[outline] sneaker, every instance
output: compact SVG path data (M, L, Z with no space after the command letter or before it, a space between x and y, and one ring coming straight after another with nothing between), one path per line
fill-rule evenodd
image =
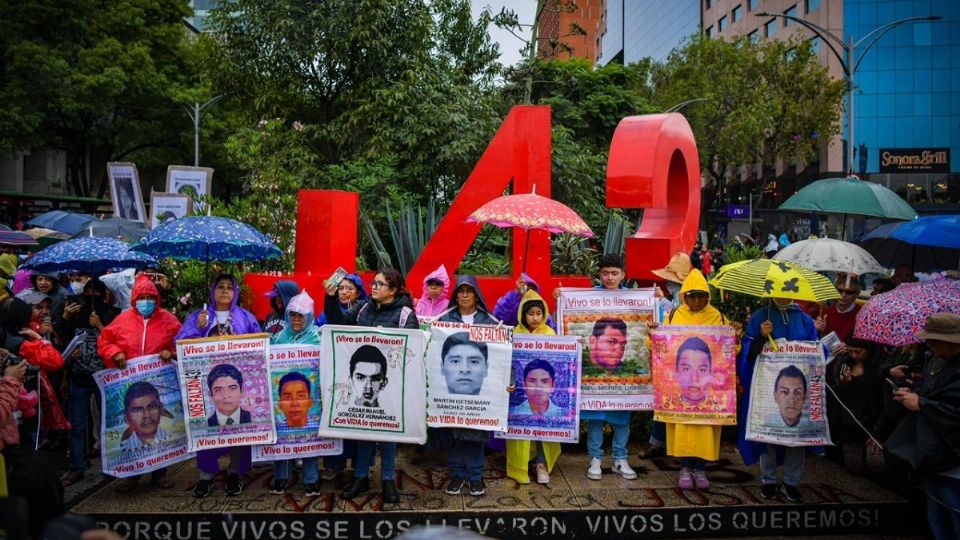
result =
M446 494L451 495L456 495L460 494L464 484L465 484L465 480L461 478L451 478L448 483L445 490Z
M761 491L761 496L765 499L772 500L776 498L777 490L777 484L763 484Z
M305 496L310 497L315 497L320 496L321 492L317 483L309 483L305 485Z
M329 469L325 469L320 472L320 479L327 481L334 480L340 472L338 471Z
M549 472L548 472L545 463L536 463L536 471L537 483L542 484L549 484L550 480Z
M84 477L84 473L81 471L69 471L61 476L61 482L63 487L67 487L82 481Z
M698 470L694 470L693 474L696 488L699 490L708 490L710 487L710 483L706 475L705 471Z
M678 485L680 489L686 490L693 489L694 485L694 479L693 474L688 468L683 468L679 474Z
M204 498L211 494L213 487L213 481L211 480L200 479L196 485L193 493L196 498Z
M597 458L591 458L590 465L588 469L586 474L589 479L596 480L600 480L602 476L601 460Z
M780 492L789 502L794 503L802 503L802 496L797 487L789 485L784 483L780 487Z
M274 478L270 485L269 490L271 494L281 495L284 494L287 484L287 480L285 479Z
M483 496L485 493L485 485L482 479L475 481L469 481L469 490L470 495L475 496Z
M614 462L612 470L617 473L621 475L624 479L631 480L636 479L638 475L628 464L626 460L618 460Z
M241 494L242 490L242 482L240 476L236 473L231 473L227 475L225 491L228 496L237 496Z

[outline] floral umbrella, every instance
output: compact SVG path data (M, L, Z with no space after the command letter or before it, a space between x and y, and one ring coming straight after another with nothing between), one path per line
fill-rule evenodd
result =
M927 315L942 312L960 314L960 280L944 277L916 283L903 283L891 291L874 296L863 307L857 315L854 331L854 337L894 346L902 346L921 342L915 334L924 328Z
M824 271L847 272L859 275L869 273L886 273L886 269L869 253L864 249L852 243L828 238L820 238L800 241L793 243L779 251L774 258L795 263L819 272Z
M179 260L200 260L208 263L215 260L233 262L268 259L281 256L282 252L267 236L252 226L230 218L206 216L188 216L168 222L154 229L144 238L135 244L131 249L149 254L159 258L171 258Z
M60 242L43 249L23 264L22 268L39 272L56 272L81 271L92 274L97 274L111 269L124 268L140 268L157 265L157 261L148 255L131 251L129 245L119 240L99 237L87 237Z

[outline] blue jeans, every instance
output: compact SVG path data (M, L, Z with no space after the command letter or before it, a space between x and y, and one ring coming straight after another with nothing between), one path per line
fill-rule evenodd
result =
M303 477L302 479L304 484L314 484L318 482L319 476L318 465L319 457L309 457L307 458L302 458L303 466ZM282 480L289 480L295 461L293 458L289 460L278 460L273 462L273 469L275 478Z
M343 471L346 467L347 459L356 459L356 445L354 440L343 440L343 452L340 455L326 456L323 459L324 468L338 473Z
M467 441L454 439L448 455L448 466L452 478L466 479L470 481L478 481L482 479L484 472L485 461L484 450L485 441Z
M369 474L369 469L374 463L378 444L380 448L381 460L381 480L386 481L390 481L395 480L395 469L396 443L388 442L356 441L356 458L354 466L355 474L355 478L367 478Z
M90 411L90 397L98 392L96 387L87 388L70 381L69 386L69 395L67 404L68 410L68 419L71 425L69 442L70 458L70 471L84 473L87 467L86 454L86 430L87 418Z
M921 478L921 484L924 491L927 495L927 513L931 531L936 540L960 538L960 514L955 510L960 509L960 480L954 478L932 474L924 474Z
M604 455L603 446L603 431L604 421L596 420L587 420L587 431L588 435L587 440L588 453L591 458L602 459ZM629 426L625 425L624 426L612 425L613 430L612 449L612 453L614 461L626 460L628 456L627 449L627 444L629 437Z
M682 468L690 469L696 471L705 471L706 466L706 462L704 459L696 457L680 457L680 463Z
M783 480L785 484L795 487L799 486L803 471L806 451L806 447L789 447L767 444L765 453L760 456L761 479L764 485L777 484L777 450L781 448L784 454L783 467Z
M666 425L664 422L656 421L652 421L650 430L649 445L659 448L665 448L666 444Z

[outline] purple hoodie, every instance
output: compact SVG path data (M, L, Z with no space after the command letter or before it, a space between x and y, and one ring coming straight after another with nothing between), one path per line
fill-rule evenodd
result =
M516 327L518 323L517 315L522 296L516 289L512 289L497 300L494 310L493 315L506 326ZM539 293L540 289L539 285L526 273L522 273L521 276L528 287ZM556 332L556 327L551 315L545 323Z
M448 309L449 303L450 279L444 265L441 264L435 271L425 277L423 283L423 295L416 301L415 310L417 315L432 317L438 316ZM439 297L435 301L429 298L427 282L431 280L437 280L443 283L443 288Z
M234 287L234 294L230 310L230 323L233 335L253 333L258 333L262 331L254 315L248 311L237 305L240 293L240 289L236 280L231 274L220 274L212 283L210 297L210 301L207 307L208 321L206 328L199 328L197 322L199 314L202 310L198 310L190 314L184 322L176 338L176 340L206 337L210 335L217 327L214 293L218 282L224 279L230 279Z

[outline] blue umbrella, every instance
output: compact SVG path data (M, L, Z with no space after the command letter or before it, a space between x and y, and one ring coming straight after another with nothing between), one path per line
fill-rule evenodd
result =
M882 225L862 237L858 243L875 257L883 266L892 267L909 264L916 271L956 269L960 263L960 215L940 215L923 217L907 222Z
M145 254L131 251L129 245L119 240L100 237L88 237L64 241L50 246L40 251L20 267L39 272L57 272L80 271L92 274L101 273L111 269L124 268L141 268L159 265L155 259Z
M154 229L144 238L133 245L132 249L150 254L158 258L171 258L179 260L198 260L208 262L215 260L233 262L281 257L282 252L268 237L253 227L230 218L206 216L188 216L171 221Z
M150 228L142 222L116 217L106 219L90 221L77 233L72 236L72 238L81 238L87 236L95 236L120 239L126 242L133 242L141 240L150 232Z
M59 210L53 210L38 215L25 223L30 226L47 228L72 235L78 233L88 222L97 219L92 215Z

